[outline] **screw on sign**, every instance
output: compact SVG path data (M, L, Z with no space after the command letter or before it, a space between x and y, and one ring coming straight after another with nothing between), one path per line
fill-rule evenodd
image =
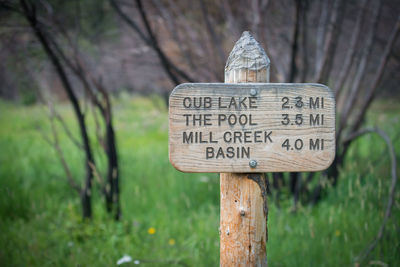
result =
M188 83L177 86L170 95L169 104L169 160L175 168L184 172L220 172L221 205L220 226L220 266L267 266L267 254L266 250L268 209L266 199L267 181L264 172L284 172L319 171L329 167L335 157L335 101L332 91L326 86L319 84L279 84L269 83L269 59L259 44L248 32L244 32L232 50L225 67L225 83Z

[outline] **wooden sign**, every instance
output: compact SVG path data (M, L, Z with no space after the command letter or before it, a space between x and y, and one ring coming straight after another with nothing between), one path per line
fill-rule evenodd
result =
M169 104L169 155L170 161L175 168L184 172L229 172L234 173L265 172L287 172L320 171L329 167L335 157L335 106L334 95L328 87L320 84L278 84L264 83L242 84L202 83L186 83L176 87L170 95Z

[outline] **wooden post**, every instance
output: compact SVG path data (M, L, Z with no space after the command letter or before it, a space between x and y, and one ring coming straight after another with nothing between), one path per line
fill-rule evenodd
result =
M266 251L267 233L267 218L268 212L266 192L267 182L264 174L254 174L220 173L220 267L237 266L267 266L267 255ZM225 83L253 83L260 82L264 83L269 82L269 69L270 61L260 44L246 30L237 42L231 52L226 64L225 71Z
M175 168L184 172L220 172L220 266L267 266L267 252L266 254L268 208L267 203L267 180L262 172L303 171L320 171L329 167L335 156L335 103L333 91L324 85L312 84L269 84L269 59L259 44L248 32L244 32L235 45L227 61L225 69L225 84L211 83L187 83L176 86L170 96L169 103L169 160Z

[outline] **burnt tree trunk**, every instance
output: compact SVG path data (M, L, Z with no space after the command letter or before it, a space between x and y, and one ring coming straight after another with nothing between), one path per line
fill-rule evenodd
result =
M96 82L96 86L103 96L105 103L105 107L101 108L102 114L104 119L106 130L106 144L105 151L107 156L108 162L107 180L107 184L110 186L110 190L108 192L106 186L106 203L107 211L113 213L115 219L119 221L121 214L120 201L119 197L120 193L119 186L119 175L118 156L116 142L115 132L113 127L111 103L108 94L101 84Z
M346 2L343 0L336 0L333 5L333 9L328 26L328 30L327 30L325 42L323 48L324 53L323 54L320 69L317 70L316 82L320 83L327 83L332 68L337 46L343 20Z
M60 79L67 94L68 98L72 105L79 127L85 153L85 162L86 176L84 186L80 193L83 217L88 218L92 217L91 198L91 192L93 176L93 173L90 166L94 161L92 150L89 141L88 133L85 122L83 113L82 112L77 98L73 90L65 70L56 54L53 50L47 37L37 20L36 13L36 5L27 0L20 0L20 3L23 9L23 13L30 26L53 65Z
M295 6L296 4L295 11L295 22L294 27L292 44L291 51L291 58L290 69L288 77L288 81L289 83L293 83L296 77L297 73L297 65L296 60L298 52L299 42L299 37L300 25L301 19L300 21L301 5L301 0L295 0Z

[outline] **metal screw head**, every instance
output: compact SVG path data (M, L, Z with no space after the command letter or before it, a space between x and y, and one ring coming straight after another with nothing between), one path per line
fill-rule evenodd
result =
M252 168L256 168L257 164L257 161L255 160L250 160L249 162L249 166Z
M251 89L250 92L251 97L252 96L256 96L257 94L257 90L255 89Z

